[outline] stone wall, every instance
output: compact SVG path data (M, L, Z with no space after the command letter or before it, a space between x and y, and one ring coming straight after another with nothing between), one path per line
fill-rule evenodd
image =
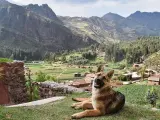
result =
M27 94L27 90L25 86L25 80L24 63L22 62L16 62L12 63L0 63L0 77L1 75L0 79L3 83L4 85L8 87L8 93L10 104L15 104L20 103L27 102L28 98Z
M78 88L77 88L70 86L67 85L67 84L52 82L44 82L39 84L40 88L39 87L40 91L40 97L43 98L47 98L57 96L64 96L68 94L70 94L74 92L83 92L86 90Z

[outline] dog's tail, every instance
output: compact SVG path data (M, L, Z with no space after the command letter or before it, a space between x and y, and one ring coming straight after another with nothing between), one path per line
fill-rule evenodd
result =
M90 98L72 98L73 101L82 102L88 100L90 100Z

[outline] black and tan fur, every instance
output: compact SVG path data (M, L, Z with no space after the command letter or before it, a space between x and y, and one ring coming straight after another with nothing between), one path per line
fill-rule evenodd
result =
M76 109L81 109L81 108L85 110L85 111L78 113L72 115L73 120L74 119L78 119L86 117L92 117L101 116L107 114L112 114L117 112L122 109L125 103L125 96L119 92L114 91L111 87L110 84L110 80L114 72L113 70L106 74L102 73L98 73L94 79L92 86L92 97L87 99L80 98L78 99L72 99L80 102L76 103L75 103L71 106Z

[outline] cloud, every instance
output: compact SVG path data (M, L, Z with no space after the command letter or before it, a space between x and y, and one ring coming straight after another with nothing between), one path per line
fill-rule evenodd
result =
M99 0L55 0L55 2L64 3L77 4L85 4L97 2Z
M82 16L86 17L95 16L102 16L107 13L110 12L116 13L126 17L127 16L128 16L136 11L149 12L160 11L160 6L159 8L160 1L158 0L44 0L11 0L18 4L22 5L26 5L30 3L35 4L39 4L39 5L47 3L53 10L57 15L66 16Z

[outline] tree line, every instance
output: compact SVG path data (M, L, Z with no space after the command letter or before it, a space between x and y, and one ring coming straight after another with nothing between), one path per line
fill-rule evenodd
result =
M106 45L105 50L105 59L106 61L119 62L125 59L128 61L126 62L130 64L134 63L141 62L146 58L152 54L160 50L160 37L155 37L152 36L148 37L139 37L136 41L132 41L124 42L125 41L118 43L110 43Z

